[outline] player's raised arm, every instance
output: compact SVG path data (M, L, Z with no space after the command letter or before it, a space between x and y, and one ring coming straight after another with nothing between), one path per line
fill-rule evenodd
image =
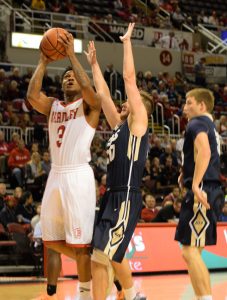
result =
M124 54L123 61L123 75L125 86L127 96L130 109L129 122L130 131L137 136L141 136L147 131L148 121L147 112L139 91L136 84L136 77L133 57L131 41L131 37L135 23L129 23L128 29L124 36L119 37L123 43Z
M90 108L100 110L101 108L101 103L100 98L95 92L92 86L89 78L85 71L79 62L74 52L74 40L72 34L69 33L64 35L62 33L59 38L65 47L65 49L71 63L74 74L77 81L80 86L82 94L84 101L88 104Z
M40 57L40 59L35 71L29 83L27 93L27 99L34 109L43 114L48 116L49 115L53 100L53 98L48 98L45 94L41 92L42 84L43 77L46 69L46 67L49 61L45 55L41 52Z
M88 50L84 52L87 58L88 62L91 66L93 77L95 87L97 92L100 96L101 100L101 105L104 113L109 124L112 129L116 127L115 126L121 122L119 113L118 113L115 105L111 97L111 95L107 84L104 78L96 57L96 51L95 46L93 41L90 41L88 45Z

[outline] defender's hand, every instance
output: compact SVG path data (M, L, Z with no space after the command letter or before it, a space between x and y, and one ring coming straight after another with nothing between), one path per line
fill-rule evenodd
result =
M123 42L129 40L130 40L132 34L133 28L134 30L135 23L129 23L127 31L124 36L120 36L120 40Z
M85 54L88 62L91 66L95 64L97 61L96 55L96 51L94 41L90 41L87 47L87 51L84 51Z

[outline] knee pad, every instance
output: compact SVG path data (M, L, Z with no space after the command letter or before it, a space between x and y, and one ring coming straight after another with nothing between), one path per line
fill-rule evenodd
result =
M115 276L114 270L113 269L109 258L106 254L101 251L97 249L94 249L92 254L91 259L93 262L96 262L103 265L107 268L108 278L108 285L106 293L106 296L108 296L111 292Z
M99 263L103 265L108 266L110 265L109 257L103 252L101 250L95 249L94 249L92 254L91 256L91 260L95 262Z

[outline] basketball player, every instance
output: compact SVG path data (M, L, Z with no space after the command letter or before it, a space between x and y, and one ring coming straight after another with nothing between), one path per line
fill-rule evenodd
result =
M61 35L60 40L65 46L66 52L72 66L64 72L62 79L62 88L64 92L64 100L62 101L47 97L41 90L43 77L49 60L41 53L38 65L30 81L27 94L28 102L39 112L48 116L49 140L52 161L52 165L43 197L41 211L41 222L43 239L44 243L50 250L48 254L49 267L54 265L55 269L48 269L48 278L47 295L39 299L57 299L56 292L56 285L61 266L60 256L56 253L62 253L73 258L77 261L79 280L80 299L90 299L90 281L91 277L90 262L90 247L93 231L96 198L95 193L95 182L92 169L89 164L90 158L90 148L91 142L95 133L95 129L98 124L101 107L100 99L91 86L90 81L74 53L73 38L71 34L66 35Z
M139 218L142 206L142 199L140 191L141 181L148 150L148 118L144 100L152 101L149 95L144 92L140 93L136 85L136 79L130 38L134 27L134 23L130 23L126 34L120 38L123 43L124 52L123 69L123 74L127 96L127 102L123 103L121 113L119 114L111 98L109 90L104 80L96 58L94 43L90 42L88 47L87 58L89 63L91 64L95 86L98 92L101 96L102 108L109 124L113 130L113 134L107 144L108 161L107 172L107 191L102 200L100 210L94 232L92 263L92 272L93 296L94 300L105 300L108 287L108 273L110 262L118 279L123 287L126 300L144 299L135 290L128 261L124 257L127 248Z
M220 149L220 143L218 134L215 128L211 114L214 106L214 96L210 90L202 88L197 88L188 92L186 96L186 103L184 107L184 112L189 121L185 133L185 137L183 149L183 171L179 178L180 185L186 187L188 191L184 198L181 209L179 223L176 230L175 239L183 244L182 251L183 256L187 264L190 277L197 299L202 300L212 300L211 285L208 270L202 259L201 253L205 245L216 245L216 223L218 219L224 199L219 179L220 159L219 161Z

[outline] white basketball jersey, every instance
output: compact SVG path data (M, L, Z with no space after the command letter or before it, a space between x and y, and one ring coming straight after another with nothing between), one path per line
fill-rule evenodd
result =
M90 150L90 146L95 133L95 129L90 126L87 122L84 114L83 105L83 100L84 99L80 98L71 103L65 104L62 101L56 100L53 102L49 118L49 139L52 163L57 166L75 166L81 164L88 163L91 159Z

